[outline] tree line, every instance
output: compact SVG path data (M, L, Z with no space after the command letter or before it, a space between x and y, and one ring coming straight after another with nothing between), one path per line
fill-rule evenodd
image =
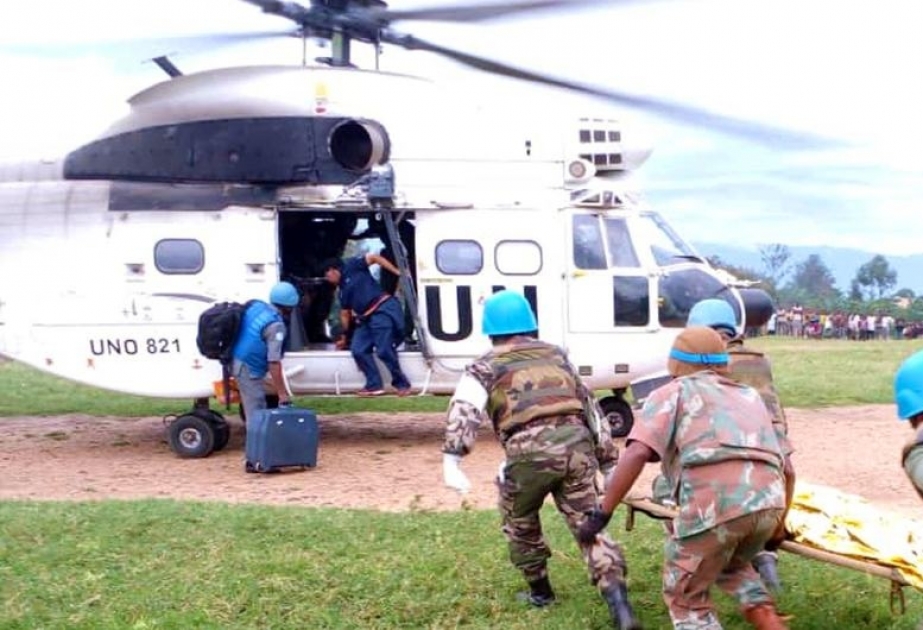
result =
M712 265L723 269L740 279L757 283L772 296L778 307L784 308L799 304L805 307L829 312L838 311L863 314L886 313L912 321L923 321L923 296L916 296L913 290L906 288L897 289L898 275L883 255L876 255L859 267L847 291L837 287L834 275L818 254L812 254L799 262L793 262L791 251L785 244L774 243L761 246L759 250L762 268L758 270L726 263L717 256L707 257Z

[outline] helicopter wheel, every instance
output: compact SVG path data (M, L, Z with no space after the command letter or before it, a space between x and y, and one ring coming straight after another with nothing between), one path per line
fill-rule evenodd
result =
M169 444L174 453L182 458L204 458L211 454L215 448L218 432L212 422L194 414L186 414L178 418L171 423L168 432Z
M230 438L230 425L225 419L222 414L206 406L196 405L191 414L203 419L211 424L214 434L214 440L213 451L220 451L226 447Z
M231 432L229 423L222 417L216 413L214 418L211 422L215 434L213 451L219 451L225 448L229 441Z
M610 425L612 437L617 438L626 437L630 432L633 425L634 418L632 409L628 402L619 396L608 396L599 401L601 407Z

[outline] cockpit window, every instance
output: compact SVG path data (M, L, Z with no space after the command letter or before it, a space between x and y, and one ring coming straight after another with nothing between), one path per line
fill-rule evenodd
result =
M690 260L700 260L689 245L684 242L672 229L659 214L652 212L642 213L639 225L639 240L649 242L653 256L657 264L662 266L674 264Z
M614 312L614 325L618 327L629 326L640 327L647 326L649 322L649 284L647 277L625 277L615 276L613 280Z
M607 241L610 256L611 266L616 267L640 267L639 262L628 231L627 225L625 220L621 218L610 218L606 217L605 222Z
M606 269L607 265L603 235L598 217L594 215L575 214L573 218L573 261L576 268L583 269Z
M658 309L660 324L665 327L676 328L685 327L689 312L698 301L711 298L723 299L733 305L737 304L729 288L715 277L701 269L691 268L671 271L659 279L658 292ZM739 310L735 306L735 313Z

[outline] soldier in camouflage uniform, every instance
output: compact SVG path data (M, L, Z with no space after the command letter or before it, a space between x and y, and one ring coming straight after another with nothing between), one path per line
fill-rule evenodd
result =
M786 494L786 507L790 506L794 494L795 472L791 459L793 448L788 438L787 420L774 384L770 361L764 354L745 346L743 336L737 335L735 314L729 303L719 299L707 299L697 303L690 311L686 326L708 326L720 334L725 341L729 359L729 375L733 380L750 386L757 390L773 419L773 425L785 456ZM774 590L781 590L777 567L778 558L776 551L767 549L757 554L753 562L765 583Z
M491 338L493 349L468 366L455 391L448 410L444 447L444 474L446 485L464 491L470 486L458 464L473 449L479 425L489 418L507 456L497 480L503 533L507 536L511 563L521 571L530 588L523 596L530 604L542 608L556 599L548 575L547 563L551 553L541 529L540 511L549 493L575 538L587 512L596 506L599 497L596 481L597 471L613 468L618 454L605 418L597 409L591 392L586 388L561 348L536 340L537 323L530 306L521 294L505 290L492 295L484 304L483 332ZM606 601L615 627L624 630L641 628L628 601L625 582L626 566L620 547L605 535L579 546L592 579Z
M709 592L714 583L737 600L747 620L759 630L785 629L771 595L750 563L753 557L771 540L781 535L785 501L784 455L770 416L756 390L727 378L728 357L722 337L708 327L688 327L675 339L667 366L674 380L650 393L627 439L627 446L608 485L602 504L589 517L579 532L582 540L589 541L602 530L647 463L658 461L679 511L664 549L663 593L675 630L721 630Z
M914 433L914 438L907 442L902 450L901 462L906 474L919 495L923 498L923 351L919 351L903 362L895 376L894 385L894 393L898 416L902 420L907 420Z
M896 373L894 381L894 394L899 420L907 420L915 436L905 444L902 450L901 462L905 473L919 496L923 499L923 351L918 351L903 362ZM923 620L917 624L917 630L923 630Z

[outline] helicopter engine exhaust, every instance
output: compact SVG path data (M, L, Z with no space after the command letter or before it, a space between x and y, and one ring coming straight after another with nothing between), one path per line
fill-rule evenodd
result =
M374 166L383 164L388 161L390 153L390 141L386 131L379 123L373 121L351 119L339 123L331 131L328 139L330 154L339 165L351 171L362 172L369 170Z
M760 327L764 325L768 322L775 310L775 308L771 297L767 292L760 289L748 288L742 288L738 291L743 302L745 314L745 322L747 327Z

